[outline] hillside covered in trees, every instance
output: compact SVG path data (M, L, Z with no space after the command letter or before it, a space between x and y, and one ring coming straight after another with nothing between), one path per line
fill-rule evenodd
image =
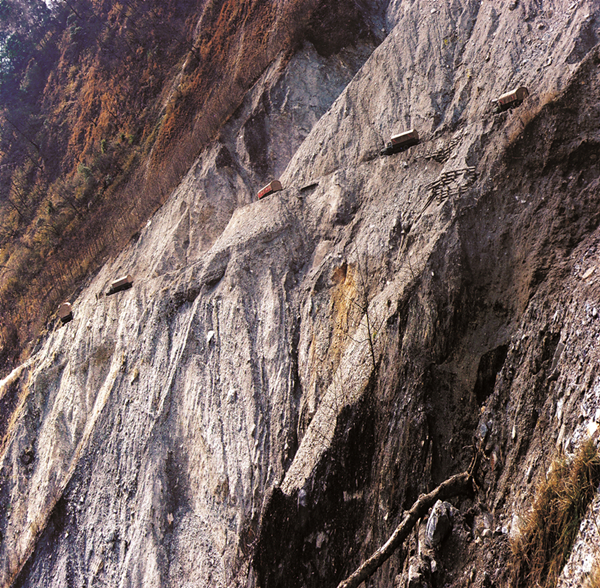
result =
M105 255L111 253L128 239L142 220L161 203L173 177L159 185L149 172L142 173L140 165L160 137L169 95L162 95L176 65L191 48L197 1L152 2L64 1L48 7L40 0L18 1L4 0L1 5L0 154L0 304L4 310L0 319L2 362L18 356L24 345L35 336L54 308ZM144 187L154 181L151 192Z

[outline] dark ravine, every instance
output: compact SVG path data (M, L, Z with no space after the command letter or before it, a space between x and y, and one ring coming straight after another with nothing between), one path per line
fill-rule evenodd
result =
M457 509L451 534L437 548L427 581L431 587L508 586L509 545L556 450L571 452L600 426L598 366L600 270L599 227L600 87L599 9L592 3L514 1L499 8L495 1L355 3L365 23L379 23L388 35L378 47L368 34L353 46L344 35L317 49L308 44L267 70L216 141L204 151L179 188L129 247L94 276L73 305L74 321L49 331L30 360L1 385L0 403L16 407L0 457L0 515L0 586L240 587L335 588L387 541L415 501L474 462L474 495L449 499ZM423 522L364 585L373 588L416 586L410 563L418 553ZM561 588L581 585L594 537L583 528L568 571L561 578ZM389 158L377 155L391 134L418 127L422 143ZM517 109L493 115L490 100L520 83L529 87L531 96ZM270 174L280 176L284 189L256 203L253 196ZM101 295L116 276L133 274L133 288L106 298ZM255 138L269 136L267 157ZM461 191L434 192L445 181Z

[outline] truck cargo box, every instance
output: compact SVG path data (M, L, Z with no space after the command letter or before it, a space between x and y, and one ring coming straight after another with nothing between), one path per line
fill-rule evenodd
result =
M65 324L69 322L73 319L72 308L71 304L67 302L63 302L59 307L58 312L59 317L63 324Z
M106 295L111 295L118 292L131 288L133 281L133 277L129 274L122 277L112 282L108 291Z
M389 155L403 151L414 145L419 144L419 136L417 131L413 129L409 130L394 136L392 136L390 142L388 142L385 148L381 151L381 155Z
M264 197L272 193L283 190L282 185L279 180L273 180L259 191L257 197L259 200Z

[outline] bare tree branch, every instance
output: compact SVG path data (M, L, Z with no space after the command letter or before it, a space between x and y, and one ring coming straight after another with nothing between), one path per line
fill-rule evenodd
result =
M471 486L472 482L471 474L467 471L453 476L445 481L428 494L420 496L409 511L405 513L401 522L386 543L379 549L354 572L346 579L339 584L337 588L356 588L373 574L392 554L408 536L416 523L428 510L438 500L446 499L467 492Z

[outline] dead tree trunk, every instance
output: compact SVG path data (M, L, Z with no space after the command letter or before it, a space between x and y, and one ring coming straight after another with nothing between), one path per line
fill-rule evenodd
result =
M373 574L392 554L408 536L416 523L439 498L441 500L464 493L470 488L472 479L468 471L451 477L428 494L420 496L418 500L414 503L410 510L405 513L401 522L386 543L379 549L354 572L346 579L339 584L337 588L356 588Z

